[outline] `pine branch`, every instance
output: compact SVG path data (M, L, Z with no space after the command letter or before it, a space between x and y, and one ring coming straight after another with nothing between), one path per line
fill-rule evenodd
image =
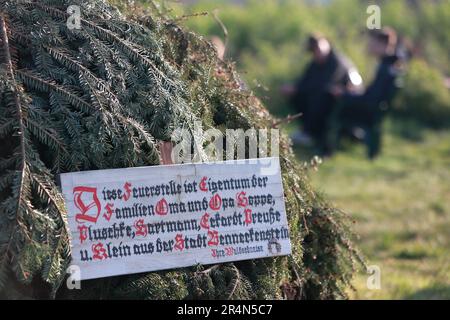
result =
M21 160L19 169L20 173L19 188L17 195L17 203L15 216L18 220L20 210L23 202L25 173L27 166L26 159L25 132L24 115L18 92L14 74L12 61L11 60L7 29L4 13L0 13L0 34L3 46L2 47L4 61L10 78L13 84L13 89L14 103L16 110L18 129L17 135L18 134L20 142L20 148ZM5 253L7 255L13 236L11 232L10 240L7 247L8 248Z
M111 91L109 87L105 82L94 75L90 70L85 67L80 63L64 53L59 50L48 47L44 47L55 59L68 68L73 71L78 73L80 77L81 76L85 77L91 81L95 82L98 87L102 92L106 92L110 104L118 107L120 111L123 111L124 109L120 104L118 97Z
M53 91L59 95L70 103L84 112L91 114L95 114L97 112L93 112L93 109L89 103L75 94L63 86L58 85L51 80L46 80L41 76L29 70L20 69L15 71L16 75L24 82L24 84L29 86L33 89L43 92L49 92Z
M14 122L16 122L12 119L5 119L4 121L0 120L0 121L4 123L0 123L0 137L4 137L14 129Z
M55 150L64 154L69 154L64 143L54 130L50 128L42 127L40 123L36 123L33 119L27 118L24 123L25 123L27 128L41 141L46 145L50 146Z
M126 40L120 38L115 34L109 30L105 29L91 21L80 18L81 22L85 28L86 26L95 33L100 39L105 40L114 44L121 48L125 52L133 59L133 61L151 69L156 73L155 79L162 89L165 87L161 80L162 78L170 87L176 88L177 84L166 76L162 71L158 69L152 61L141 52L146 50L142 48L136 48ZM37 2L33 2L30 6L36 7L48 13L53 17L66 21L70 15L62 11L55 8L49 7ZM170 89L167 93L170 97Z

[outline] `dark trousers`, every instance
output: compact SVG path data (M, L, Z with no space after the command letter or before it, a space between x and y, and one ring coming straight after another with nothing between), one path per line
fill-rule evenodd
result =
M327 131L330 120L336 101L331 95L324 93L320 94L312 95L306 99L305 99L298 104L297 111L303 113L301 119L304 131L314 139L319 154L327 154L329 150L327 140L328 135Z
M376 105L365 104L358 101L344 100L337 104L336 109L331 118L329 124L330 130L328 138L329 144L331 149L334 150L339 146L340 139L345 131L349 131L356 127L362 128L365 132L364 141L363 141L367 148L367 154L370 159L375 158L379 153L381 149L381 136L382 132L381 127L382 123L383 113L380 108Z

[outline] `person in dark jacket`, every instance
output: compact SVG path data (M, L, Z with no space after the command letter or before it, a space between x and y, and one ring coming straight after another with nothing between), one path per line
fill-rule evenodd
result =
M380 150L381 144L381 121L398 87L397 80L401 70L400 65L400 58L396 55L397 39L396 32L392 29L387 27L380 30L375 30L370 33L368 45L368 52L379 60L379 64L373 81L362 94L357 94L349 92L341 86L334 86L331 90L332 95L341 99L334 120L338 122L331 125L339 126L339 130L334 130L338 142L340 132L342 128L356 127L363 128L364 132L364 139L367 145L369 158L373 158L377 156Z
M303 125L303 130L302 134L297 136L298 142L307 142L310 138L316 145L319 153L327 153L326 138L326 132L328 119L331 113L336 100L334 96L330 94L330 88L340 85L350 90L350 86L354 90L362 85L362 79L358 72L349 59L338 53L333 50L329 41L321 35L316 34L309 37L307 43L307 49L312 55L312 60L306 68L304 73L293 86L285 86L283 92L291 96L291 101L297 112L303 114L301 118Z

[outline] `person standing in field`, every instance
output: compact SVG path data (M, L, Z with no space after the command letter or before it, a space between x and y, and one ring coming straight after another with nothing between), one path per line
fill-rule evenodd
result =
M293 136L294 143L305 144L309 144L314 143L317 149L318 154L325 155L328 153L327 138L327 124L336 101L335 97L330 92L331 88L337 86L341 86L351 90L358 90L362 85L362 79L352 62L346 57L336 52L332 47L328 39L319 34L313 34L308 37L306 49L312 56L312 60L307 66L303 75L293 85L286 85L282 87L282 93L290 97L291 102L298 113L302 113L301 121L303 125L303 131Z
M401 59L397 53L398 42L395 30L389 27L378 30L374 30L369 33L368 46L368 53L373 56L378 60L378 66L374 79L364 92L356 94L347 90L344 86L336 85L330 91L333 96L339 99L339 104L330 124L333 128L331 130L335 136L335 140L332 144L335 148L338 143L342 129L357 128L363 128L363 139L366 144L369 158L373 159L379 154L381 146L381 125L383 117L389 106L398 88L398 78L402 71L403 59Z

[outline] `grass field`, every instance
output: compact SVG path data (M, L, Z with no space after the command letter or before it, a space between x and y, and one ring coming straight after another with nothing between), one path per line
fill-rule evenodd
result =
M311 171L310 175L314 186L328 196L334 204L350 214L356 221L355 230L359 237L357 241L359 247L367 259L368 265L377 265L381 271L381 290L368 290L366 283L368 275L361 272L355 279L356 292L350 292L351 297L357 299L450 299L450 131L437 131L421 130L418 126L404 124L400 127L390 121L385 124L386 130L383 154L372 163L365 158L365 151L362 145L351 145L330 159L325 159L317 172ZM296 148L297 155L303 160L307 160L312 155L305 150Z

